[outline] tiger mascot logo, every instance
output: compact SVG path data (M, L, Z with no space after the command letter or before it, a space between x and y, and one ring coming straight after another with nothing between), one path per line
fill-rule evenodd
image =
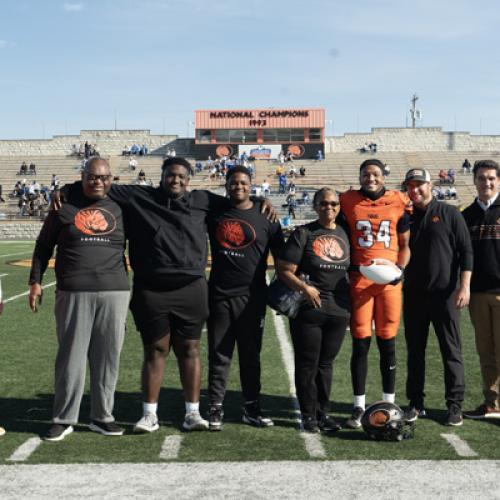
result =
M74 223L76 228L83 233L88 235L97 236L109 234L115 230L116 226L116 220L112 213L101 208L90 208L79 210L75 217Z
M348 256L345 244L342 240L332 235L322 235L315 239L312 246L313 251L316 256L325 261L333 263L338 263L346 260Z
M233 219L227 219L218 224L216 231L216 238L219 244L223 247L229 249L237 250L245 248L253 243L256 237L255 230L252 226L243 220Z

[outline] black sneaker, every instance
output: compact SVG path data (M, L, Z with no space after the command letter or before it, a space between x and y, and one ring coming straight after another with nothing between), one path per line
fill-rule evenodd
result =
M101 434L107 436L120 436L124 434L124 429L120 427L114 422L102 422L94 420L90 422L89 428L90 430Z
M255 402L246 403L244 409L244 413L242 419L244 423L251 425L255 427L269 427L274 425L273 421L269 418L263 416L258 401L253 401Z
M361 427L361 419L364 413L364 412L363 408L359 407L354 407L353 411L350 418L346 421L346 426L352 429L356 429Z
M415 422L418 418L422 418L426 416L426 412L424 408L421 406L413 405L409 404L411 405L404 411L404 420L407 422Z
M318 421L312 417L303 417L302 420L302 428L304 432L313 433L320 433L320 428L318 424Z
M209 429L211 431L221 431L223 428L223 419L224 413L222 405L212 405L209 409L208 415Z
M62 424L56 423L51 426L48 430L42 437L43 440L48 441L62 441L65 437L73 432L73 426L66 424Z
M321 432L330 433L336 432L342 429L341 425L340 425L334 418L327 415L325 415L319 418L318 419L318 426L321 431Z
M460 426L463 424L463 420L461 408L459 404L453 402L448 405L448 410L445 425L450 426Z

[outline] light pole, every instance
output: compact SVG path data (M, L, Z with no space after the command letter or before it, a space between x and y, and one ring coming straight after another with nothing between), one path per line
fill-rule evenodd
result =
M333 137L333 120L331 119L329 119L325 121L325 135L328 135L328 126L330 126L331 137L332 135Z

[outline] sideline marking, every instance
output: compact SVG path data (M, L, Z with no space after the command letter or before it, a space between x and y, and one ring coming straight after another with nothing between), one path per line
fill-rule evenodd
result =
M24 251L26 252L21 252L8 254L0 255L0 258L15 256L22 255L30 254L33 252L31 251Z
M160 453L159 458L163 460L170 460L177 459L178 457L182 440L182 435L171 435L166 437L162 445Z
M9 458L7 458L7 461L18 462L24 461L29 458L29 457L37 448L42 442L38 436L30 438L15 450Z
M3 277L8 276L8 273L2 273L4 274L0 274L0 277Z
M443 438L451 445L459 456L466 457L474 457L478 455L475 451L471 449L469 445L456 434L448 434L442 433L441 436Z
M311 458L326 458L326 452L320 439L318 434L312 434L302 431L302 424L300 418L300 411L296 395L294 380L294 357L291 344L287 337L286 330L282 316L278 316L274 310L272 311L275 328L287 374L289 382L289 391L293 398L293 404L301 430L300 434L304 441L305 447L307 452Z
M4 303L8 303L9 302L17 299L21 297L29 295L29 291L16 295L11 297L5 300L4 299ZM51 282L42 286L42 289L48 288L55 285L56 284L55 280L54 282Z

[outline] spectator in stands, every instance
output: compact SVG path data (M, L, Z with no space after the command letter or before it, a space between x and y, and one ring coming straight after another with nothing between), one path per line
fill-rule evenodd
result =
M285 155L282 149L279 153L277 158L279 163L281 166L284 165L285 161Z
M170 154L171 157L174 158L176 157L176 150L173 148L172 147Z
M306 174L306 168L303 166L302 165L299 169L299 172L300 176L305 176Z
M440 169L439 174L438 172L439 182L441 184L445 184L447 181L448 177L446 172L444 169Z
M369 145L369 149L371 153L376 154L377 152L377 144L375 143L370 143Z
M271 194L270 185L267 179L268 178L265 178L261 185L262 191L263 196L266 197Z
M365 144L358 150L362 153L366 153L370 151L370 146L365 141Z
M309 192L306 190L305 189L302 193L302 204L304 205L308 205L310 201Z
M437 199L440 200L444 200L445 198L445 194L443 190L443 188L439 187L436 188L437 192Z
M0 185L0 202L6 203L5 202L5 200L2 195L3 193L3 188L1 184Z
M79 157L83 157L85 153L84 146L84 144L82 143L80 143L78 151L78 155Z
M23 161L19 169L18 175L27 175L28 171L28 167L25 161Z
M139 185L147 185L146 176L145 172L141 167L141 169L138 174L137 180Z
M453 185L449 188L448 192L449 198L452 199L457 199L457 191L455 186Z
M135 171L138 165L138 162L135 157L130 157L129 163L128 165L129 171Z
M295 178L297 173L297 171L294 165L292 164L289 169L288 174L291 178Z
M52 174L51 181L51 187L52 187L56 189L59 187L59 179L57 175L56 174Z
M456 172L453 168L450 168L447 173L448 182L452 184L456 183L455 182Z
M36 166L34 162L32 161L29 166L29 175L36 175Z
M466 158L463 163L462 166L463 174L470 174L472 168L471 164L467 158Z
M91 147L87 140L86 142L85 140L84 149L84 155L85 159L88 159L91 155Z
M131 154L130 151L130 147L129 147L126 145L125 145L122 151L122 155L125 156L129 156Z
M279 176L279 192L280 194L284 194L286 190L287 181L286 179L286 175L283 173L282 172Z
M323 154L321 150L318 150L316 154L316 161L323 161L324 157L323 159Z
M292 163L293 163L294 159L294 154L290 151L289 151L286 156L286 161Z
M147 156L148 152L148 148L146 144L143 144L140 151L140 155L145 156Z
M386 164L384 164L384 174L387 178L389 176L391 171L390 167Z
M292 180L289 185L288 188L288 193L294 195L296 194L296 187Z
M295 193L292 194L292 193L287 196L286 202L288 210L288 216L294 219L296 219L296 215L295 211L297 204Z

